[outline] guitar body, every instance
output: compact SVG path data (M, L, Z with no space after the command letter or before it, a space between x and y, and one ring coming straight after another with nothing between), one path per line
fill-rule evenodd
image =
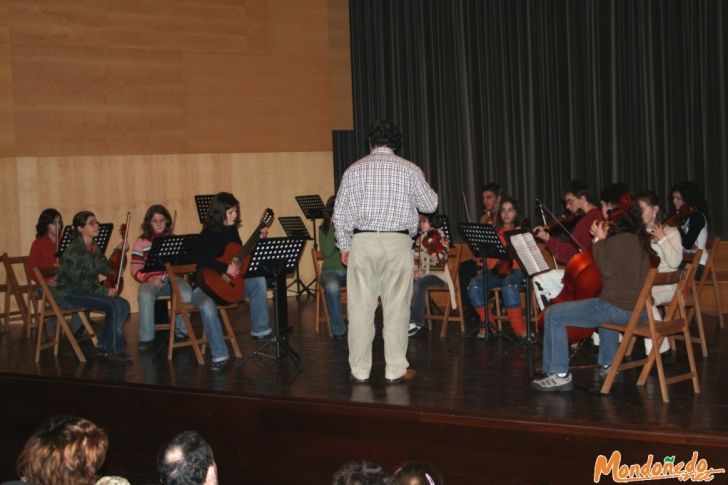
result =
M241 268L240 274L236 277L232 277L226 273L221 273L216 270L209 268L204 268L199 271L198 276L198 285L210 296L220 303L225 304L230 304L238 302L242 299L244 291L244 281L243 277L249 262L249 254L244 260L244 264ZM241 251L242 245L238 243L229 243L226 246L222 256L216 258L217 261L226 265L231 264Z
M198 285L211 297L221 304L230 304L239 302L243 298L244 288L244 277L248 268L251 256L251 252L259 238L259 233L262 229L271 225L274 219L274 212L269 208L264 212L259 224L244 246L238 243L228 243L220 257L215 259L226 266L236 262L241 271L235 279L226 273L222 273L210 268L203 268L199 270L197 275Z

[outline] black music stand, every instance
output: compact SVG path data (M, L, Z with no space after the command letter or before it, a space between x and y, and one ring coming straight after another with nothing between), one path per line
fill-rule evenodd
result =
M488 315L489 301L489 291L486 274L487 270L487 258L508 259L508 254L493 226L489 224L467 223L459 223L459 229L465 240L470 246L475 256L483 258L483 267L481 273L482 282L485 320L482 324L466 334L466 338L476 337L481 328L485 329L485 341L489 342L492 331L494 338L503 338L512 341L508 336L499 331L491 323Z
M294 272L306 240L301 238L266 238L258 241L251 255L246 277L266 276L273 279L274 304L274 322L273 335L262 345L235 364L235 368L239 367L258 355L270 358L279 363L289 356L296 367L300 371L300 357L291 347L281 333L290 329L287 317L286 283L285 276ZM273 355L263 352L270 346L274 347L275 351Z
M291 216L289 217L279 217L278 219L288 238L297 238L307 240L312 239L300 216ZM304 294L311 297L315 297L315 292L310 288L317 283L315 278L307 285L300 279L299 264L296 264L295 279L287 286L287 290L296 285L295 291L298 298Z
M101 253L104 254L108 245L114 227L114 223L104 223L99 225L99 234L94 239ZM58 253L55 255L60 258L70 243L72 239L75 228L69 225L64 228L59 245Z
M437 217L436 223L436 227L442 230L448 241L452 241L451 233L450 228L449 219L447 215L442 214Z
M297 201L305 217L313 222L312 223L314 237L314 249L318 250L316 225L315 223L316 219L323 219L325 206L321 197L317 194L313 195L309 195L295 196L296 201Z
M528 363L529 378L533 378L533 368L532 347L536 342L532 331L531 306L533 277L550 270L549 266L539 248L532 233L525 228L506 232L505 235L525 278L525 284L526 300L525 304L526 332L527 336L487 365L491 365L504 359L520 348L526 347Z
M189 234L187 235L174 235L156 238L153 242L146 259L145 265L141 271L145 273L158 272L165 272L164 264L168 262L172 265L180 265L194 263L192 257L198 234ZM155 300L155 322L160 323L170 323L167 300Z
M194 197L199 219L200 224L204 224L205 219L208 212L213 199L215 198L215 194L209 194L207 195L195 195Z

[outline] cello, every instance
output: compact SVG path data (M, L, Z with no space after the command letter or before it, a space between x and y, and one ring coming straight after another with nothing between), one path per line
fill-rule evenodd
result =
M549 302L549 306L553 304L598 297L602 288L602 279L600 271L594 259L591 251L581 248L580 252L570 258L564 270L564 275L562 281L564 285L561 292ZM633 201L631 195L625 194L620 197L619 208L612 210L606 221L610 224L618 220L628 211ZM587 338L594 332L594 328L567 327L567 333L569 345ZM546 309L539 315L538 328L543 332Z

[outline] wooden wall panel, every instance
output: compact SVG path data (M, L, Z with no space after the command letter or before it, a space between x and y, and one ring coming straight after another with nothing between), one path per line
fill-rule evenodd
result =
M11 59L11 53L8 30L9 18L6 0L0 0L0 154L4 154L11 155L15 153L15 139L14 116L13 91Z
M130 155L149 154L331 151L332 116L351 109L350 73L347 67L348 43L335 42L336 55L332 57L329 33L333 18L345 24L336 31L337 40L348 27L348 15L329 16L329 0L286 1L282 0L7 0L7 38L5 62L0 31L0 83L12 71L12 106L8 111L15 114L16 146L0 144L0 156ZM334 110L332 100L343 107Z
M116 227L124 221L128 210L132 212L130 236L133 240L140 234L139 226L146 210L151 204L162 203L172 212L178 211L176 233L198 233L200 228L193 195L230 191L240 200L243 223L240 233L243 240L250 236L266 207L272 208L278 216L303 216L295 200L294 195L321 194L324 198L333 193L332 152L299 152L289 153L112 156L106 157L27 157L16 159L1 159L2 199L11 222L0 236L0 252L8 251L12 255L27 254L35 234L34 227L41 209L53 206L62 212L66 224L70 223L74 214L81 210L93 210L101 222L113 222ZM308 282L313 276L313 269L307 252L301 260L301 278ZM136 312L136 284L131 283L126 285L125 294ZM271 236L285 236L282 228L276 220L270 231ZM115 233L110 244L117 245L121 238Z

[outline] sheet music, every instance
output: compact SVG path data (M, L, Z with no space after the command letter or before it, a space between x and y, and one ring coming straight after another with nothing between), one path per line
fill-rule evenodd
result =
M528 275L534 275L551 269L543 256L532 234L530 233L511 234L510 242L525 270Z

